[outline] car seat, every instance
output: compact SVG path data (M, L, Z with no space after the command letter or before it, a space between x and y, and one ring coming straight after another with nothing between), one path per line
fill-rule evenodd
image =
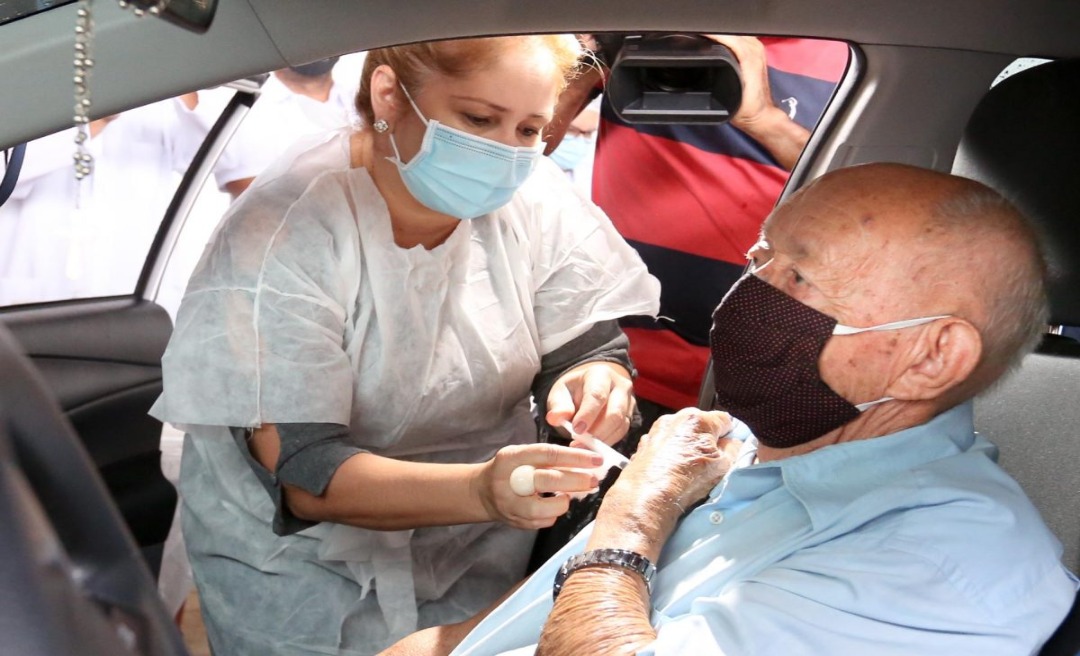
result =
M1030 218L1042 236L1051 274L1049 293L1052 326L1080 324L1080 151L1080 59L1041 64L1008 77L989 90L974 111L963 134L952 172L983 182L1007 196ZM1047 334L1036 352L1026 357L1019 371L975 401L975 427L1000 448L999 464L1019 482L1064 545L1064 562L1074 573L1080 571L1080 343L1057 334ZM1080 611L1075 603L1072 612L1040 654L1080 654Z
M4 325L0 324L0 469L0 599L1 653L25 656L113 656L120 654L179 656L187 653L180 635L159 598L154 579L99 476L89 456L41 376Z

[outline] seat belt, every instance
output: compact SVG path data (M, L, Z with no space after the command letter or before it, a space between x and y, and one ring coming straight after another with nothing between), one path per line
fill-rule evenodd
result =
M4 205L13 191L20 174L25 154L26 143L17 145L11 149L10 153L5 153L6 166L6 170L2 180L0 180L0 206Z

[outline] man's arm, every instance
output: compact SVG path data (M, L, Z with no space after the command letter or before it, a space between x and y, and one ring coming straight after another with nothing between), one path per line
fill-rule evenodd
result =
M515 592L526 580L521 580L498 599L486 608L472 617L459 623L432 627L410 634L379 654L379 656L444 656L450 653L461 643L471 630Z
M739 445L728 439L719 439L730 430L730 420L725 413L688 409L660 419L643 439L632 461L605 497L586 549L623 549L633 551L655 563L684 510L703 498L727 472ZM652 642L657 637L650 621L651 608L647 589L641 576L620 567L594 566L575 571L567 578L542 633L537 654L624 654L633 652Z
M568 86L560 95L556 105L553 119L544 131L545 155L549 155L557 148L570 124L589 103L594 98L599 94L608 71L599 45L592 35L584 34L577 36L592 55L587 61L582 63L582 68L578 76L569 82Z
M545 149L544 154L549 155L556 149L563 138L567 129L576 116L582 111L597 94L604 78L605 72L601 63L597 61L586 65L585 69L575 78L571 81L567 87L560 95L556 105L553 119L544 132Z
M809 139L810 134L808 130L789 118L786 112L773 103L769 83L765 48L761 41L754 37L723 35L706 35L711 39L731 49L739 62L742 74L743 92L741 105L731 120L731 125L745 133L763 146L785 170L791 171Z
M709 38L731 49L739 62L742 73L743 92L741 106L731 120L731 124L761 144L785 170L791 171L809 139L810 131L790 119L785 111L773 103L769 82L765 47L758 38L747 36L705 35ZM570 123L598 92L608 72L600 57L575 79L560 96L555 112L555 117L545 133L545 154L550 154L557 147ZM596 49L595 41L587 41Z

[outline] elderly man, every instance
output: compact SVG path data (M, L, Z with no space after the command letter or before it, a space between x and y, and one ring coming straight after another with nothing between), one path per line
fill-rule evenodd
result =
M484 618L415 634L391 649L392 653L498 653L588 654L1028 654L1036 651L1066 614L1077 591L1077 579L1060 564L1060 546L1016 483L994 464L995 448L973 432L970 399L1004 375L1036 342L1045 320L1044 265L1031 231L1013 207L980 183L907 166L878 164L839 170L817 180L771 214L751 255L752 268L716 309L711 337L719 403L732 414L686 410L658 421L605 499L595 522Z

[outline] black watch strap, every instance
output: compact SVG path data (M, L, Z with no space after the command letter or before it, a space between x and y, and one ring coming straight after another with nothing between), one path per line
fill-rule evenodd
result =
M562 566L556 576L553 587L553 600L557 598L567 578L575 571L589 567L619 567L636 573L641 576L649 593L652 593L652 581L657 568L645 557L635 552L622 549L597 549L578 554L568 559Z

